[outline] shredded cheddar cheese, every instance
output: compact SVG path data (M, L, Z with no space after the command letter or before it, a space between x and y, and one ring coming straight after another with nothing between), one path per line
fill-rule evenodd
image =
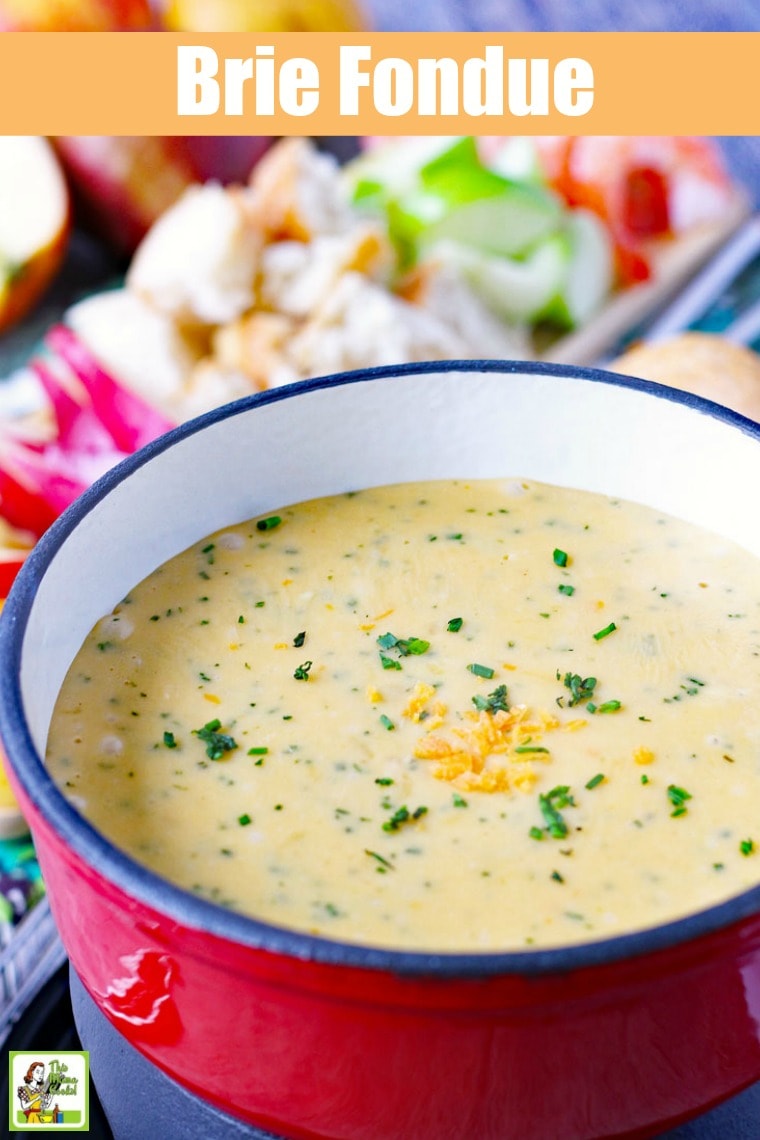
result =
M549 749L538 743L545 733L561 728L561 722L549 713L532 714L526 706L518 706L508 711L501 710L494 713L467 710L462 716L461 723L439 732L429 732L415 745L414 754L417 759L437 761L434 771L436 778L452 782L463 788L488 792L517 790L530 791L537 777L530 763L534 760L550 761ZM534 744L536 751L522 752L515 750Z

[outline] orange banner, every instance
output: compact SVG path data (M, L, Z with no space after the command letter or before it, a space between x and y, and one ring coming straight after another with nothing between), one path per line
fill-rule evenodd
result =
M0 134L212 135L499 134L760 134L760 107L755 85L760 57L760 33L320 33L190 35L161 33L0 33Z

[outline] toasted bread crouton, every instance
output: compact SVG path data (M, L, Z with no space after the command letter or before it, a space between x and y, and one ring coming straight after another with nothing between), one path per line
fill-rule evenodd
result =
M717 335L697 332L686 332L663 342L644 343L627 351L609 366L610 370L660 383L708 398L760 422L760 356L745 346L733 343Z
M273 378L279 377L284 369L289 379L298 378L287 360L287 343L298 327L296 320L282 314L259 311L248 314L238 321L218 329L213 338L213 349L215 359L222 369L229 369L247 376L252 386L262 389L274 384Z
M160 311L186 325L212 325L234 320L252 305L255 295L255 281L262 243L262 235L251 222L245 207L245 191L226 189L215 182L189 188L176 204L159 218L138 248L127 275L127 286Z
M254 386L246 375L234 369L224 367L211 357L206 357L195 366L181 392L177 394L173 402L173 413L178 422L182 422L244 396L255 390Z
M317 235L341 232L355 224L355 215L346 199L338 163L334 157L321 152L306 138L285 138L274 144L253 169L250 181L252 196L249 203L252 218L268 240L286 240L309 241Z
M76 304L67 311L66 320L83 343L108 372L164 412L172 400L182 389L195 365L203 354L203 346L186 334L165 314L155 309L139 296L125 289L119 289L94 295Z

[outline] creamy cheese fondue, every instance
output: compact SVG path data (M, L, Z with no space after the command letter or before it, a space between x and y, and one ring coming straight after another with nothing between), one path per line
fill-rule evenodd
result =
M757 560L731 543L650 509L586 493L516 480L424 483L386 487L299 504L216 533L159 568L98 624L72 665L56 707L48 743L48 765L60 787L101 831L140 862L205 899L279 925L349 941L406 949L495 950L574 943L657 924L710 905L760 881L760 581Z

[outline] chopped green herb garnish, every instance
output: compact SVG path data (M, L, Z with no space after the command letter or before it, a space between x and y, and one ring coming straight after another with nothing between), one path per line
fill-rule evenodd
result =
M230 735L220 732L221 722L217 719L209 722L200 729L191 731L206 744L206 754L210 760L220 760L226 752L230 752L238 747L236 742Z
M447 624L447 631L452 632L457 632L461 630L463 623L463 618L457 617L449 620Z
M238 817L238 823L242 826L246 826L251 824L252 820L251 816L247 812Z
M568 827L560 813L559 809L569 806L574 806L575 801L569 793L569 786L559 786L544 794L538 794L539 806L546 825L546 829L552 838L564 838L568 833Z
M463 808L468 806L467 800L459 794L456 790L453 794L453 803L455 807L459 808Z
M398 646L403 654L420 655L425 653L430 648L430 643L426 640L415 637L399 641Z
M424 654L430 648L430 643L423 639L417 637L399 638L391 633L387 633L378 637L377 642L381 649L396 649L401 656L416 655Z
M420 819L429 810L424 806L420 806L411 813L405 805L396 810L388 820L382 824L383 830L389 832L397 831L403 824L414 822Z
M593 634L593 638L598 641L606 637L617 629L615 622L610 622L607 626Z
M556 566L563 568L568 565L568 554L564 551L556 547L553 552L553 561Z
M380 648L380 658L384 669L402 669L399 658L411 655L423 655L429 648L431 643L418 637L400 638L389 632L377 638L377 643ZM398 657L391 657L383 650L396 650Z
M686 814L687 810L685 803L693 797L689 792L682 788L671 783L667 788L667 796L674 809L671 813L671 817L676 817Z
M545 834L544 830L536 826L532 826L529 831L529 836L536 840L543 840Z
M395 870L394 865L388 860L378 853L369 849L365 849L365 854L377 861L381 865L376 869L380 872L383 872L389 869Z
M576 806L574 798L570 792L569 786L564 785L562 786L557 786L548 792L547 796L551 801L555 801L557 807L561 809L570 806Z
M564 878L558 871L554 870L551 875L551 879L559 883L563 883L565 882Z
M595 711L599 713L608 713L617 711L623 706L619 700L613 699L604 702L597 707L596 707Z
M595 677L582 678L580 674L567 672L564 676L563 681L564 686L570 691L571 697L570 701L568 702L570 707L574 706L579 703L592 697L597 681Z
M692 677L687 677L688 684L682 684L679 686L680 692L668 697L663 698L664 703L670 703L678 701L682 699L682 694L690 696L697 695L701 688L705 687L705 682Z
M381 714L379 719L381 724L389 731L394 730L395 726L394 722L385 714Z
M293 675L294 679L301 681L308 681L310 671L313 664L311 660L304 662L296 668Z
M604 773L599 773L592 777L585 785L586 790L591 790L598 786L605 778Z
M410 814L407 806L402 806L393 813L389 820L383 823L382 828L387 832L398 830L400 826L410 819Z
M507 686L502 684L486 697L479 695L472 696L472 700L478 710L494 714L499 711L509 711L509 707L507 697Z
M256 746L248 749L247 755L252 756L260 756L267 755L269 751L268 747L264 746Z
M640 776L640 781L642 785L646 785L650 783L650 779L648 775L644 773Z
M541 753L549 754L549 750L548 748L541 746L529 744L521 744L523 745L518 745L514 748L514 752L518 754Z
M476 663L467 664L467 669L476 676L487 679L491 679L496 674L494 669L484 665Z
M171 749L175 749L177 746L177 742L173 733L169 731L165 731L163 734L163 743L167 748Z
M748 856L754 852L755 848L754 840L750 839L742 840L740 844L740 851L743 856Z
M380 786L389 786L394 784L394 779L387 777L382 777L378 778L375 778L375 783Z
M280 525L282 521L281 517L277 515L274 515L257 521L256 526L257 530L262 531L268 531L274 529Z
M573 595L575 591L575 587L569 584L561 583L558 587L558 592L568 597Z
M293 646L298 648L303 647L306 639L306 631L302 631L297 634L293 640Z

